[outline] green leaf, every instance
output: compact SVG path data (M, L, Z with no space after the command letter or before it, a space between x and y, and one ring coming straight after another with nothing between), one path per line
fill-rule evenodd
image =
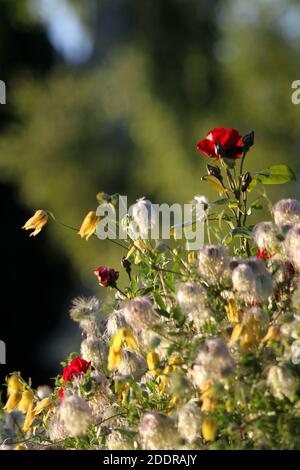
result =
M202 180L208 182L212 188L216 190L220 193L222 193L226 192L226 189L222 184L215 176L212 175L202 176Z
M224 237L223 242L223 243L230 244L233 240L235 238L241 238L252 239L253 237L253 235L251 231L247 229L241 228L235 228L232 230Z
M221 198L223 199L219 199L211 203L213 205L223 205L227 203L228 201L228 199L226 198Z
M253 180L258 181L263 184L284 184L297 179L293 171L286 165L272 165L267 169L255 174Z
M179 307L175 307L172 311L172 318L174 318L177 322L179 326L183 326L184 323L186 319L186 315L183 312Z

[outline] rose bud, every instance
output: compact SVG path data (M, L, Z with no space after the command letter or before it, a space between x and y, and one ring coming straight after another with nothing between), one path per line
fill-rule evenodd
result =
M208 163L207 167L207 171L208 175L214 176L215 177L221 182L223 181L223 177L222 177L220 168L216 166L210 165Z
M248 134L245 135L242 139L244 146L244 152L247 152L254 144L254 131L253 131Z
M115 269L104 266L99 266L94 272L98 279L99 285L103 287L115 287L117 281L119 277L119 272L114 270Z
M124 256L121 261L121 265L123 266L126 271L126 272L128 275L130 282L131 280L131 262Z
M252 177L250 173L248 172L242 175L241 184L241 190L242 192L246 192L249 187L250 184L252 180Z

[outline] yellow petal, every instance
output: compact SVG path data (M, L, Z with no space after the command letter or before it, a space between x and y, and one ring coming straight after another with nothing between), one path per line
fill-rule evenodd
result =
M23 428L22 428L25 433L29 431L34 420L35 416L35 414L33 408L33 404L31 404L28 409L26 417L24 421Z
M8 412L10 412L17 408L20 401L22 397L22 393L17 391L18 392L15 392L11 393L3 409Z
M86 216L81 225L80 229L78 233L81 237L86 239L87 240L95 233L97 224L98 224L100 220L100 216L99 218L94 211L90 211Z
M29 235L32 236L36 236L42 229L46 224L48 220L48 215L46 211L40 209L36 211L34 215L26 222L22 228L26 230L35 230Z
M147 364L150 372L156 369L158 364L160 360L158 354L155 352L151 352L147 354Z
M18 410L24 413L27 413L29 406L33 403L34 399L34 395L32 391L33 390L26 390L22 393L22 397L18 405Z
M35 415L39 415L42 411L48 408L52 408L54 405L52 398L48 396L48 397L43 398L36 406L34 410Z
M234 300L232 299L230 299L227 306L225 306L225 308L227 315L228 320L232 323L238 323L240 320L240 313L238 309Z
M20 391L20 392L24 391L24 385L19 376L20 375L13 373L15 374L10 375L7 380L7 394L8 396L15 392Z
M240 336L243 330L244 326L245 325L239 324L236 325L233 330L231 336L229 343L230 346L235 343Z
M207 417L203 419L202 426L202 432L203 438L207 441L214 441L216 436L217 430L216 424L215 423L211 418Z

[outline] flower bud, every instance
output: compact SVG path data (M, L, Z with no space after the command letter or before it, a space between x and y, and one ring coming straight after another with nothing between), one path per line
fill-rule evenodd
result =
M202 432L203 438L207 441L214 441L216 437L217 429L217 428L216 424L214 420L208 417L205 417L203 420L201 430L202 428Z

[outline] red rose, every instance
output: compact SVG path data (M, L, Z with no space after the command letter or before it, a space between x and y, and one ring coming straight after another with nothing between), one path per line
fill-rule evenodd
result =
M262 249L257 249L257 253L256 251L257 257L259 259L264 259L268 260L273 256L267 252L267 251L263 249L261 250Z
M78 356L72 360L70 364L63 369L63 380L67 382L69 382L73 380L74 376L77 376L83 373L86 373L92 362L88 362Z
M94 272L98 279L99 285L105 287L115 287L117 281L119 277L119 272L114 270L115 269L104 266L99 266Z
M64 397L64 389L61 387L58 392L58 399L61 401Z
M216 144L220 145L224 151L225 157L234 159L238 158L242 155L244 147L242 137L237 130L230 128L227 129L223 128L215 128L210 131L205 139L199 141L197 145L197 149L204 155L208 157L218 159L219 157L216 151Z

